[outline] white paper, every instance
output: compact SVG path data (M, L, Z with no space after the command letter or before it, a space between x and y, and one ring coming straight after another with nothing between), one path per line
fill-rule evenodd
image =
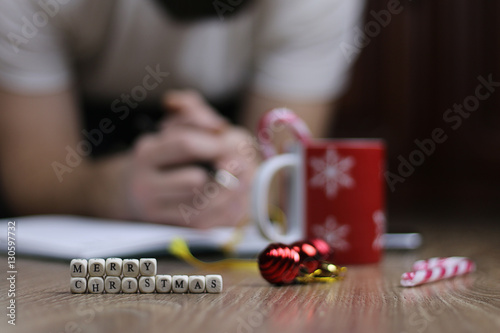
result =
M15 237L16 241L16 253L22 255L30 255L65 259L101 257L121 257L137 255L144 253L155 252L167 254L167 248L175 237L179 237L185 240L192 249L219 249L231 240L236 229L227 227L216 228L205 230L137 222L118 221L76 216L52 215L40 215L7 219L0 220L0 239L1 251L5 252L7 248L8 221L16 221ZM269 242L262 238L254 226L248 226L244 231L244 236L235 248L235 255L252 255L256 254L266 247Z

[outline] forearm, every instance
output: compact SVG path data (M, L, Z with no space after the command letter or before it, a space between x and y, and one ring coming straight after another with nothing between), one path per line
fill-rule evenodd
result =
M124 153L100 160L92 162L87 166L88 170L82 178L85 183L81 185L86 198L83 207L83 214L115 219L136 219L134 213L131 200L127 196L129 189L127 188L131 165L131 153Z
M70 167L63 161L54 161L37 164L18 162L14 159L2 164L2 171L3 187L7 203L15 214L19 215L42 214L70 214L89 215L113 218L132 218L131 214L124 209L127 208L123 181L128 163L128 155L121 155L97 161L83 160L79 165ZM62 170L66 171L61 174Z

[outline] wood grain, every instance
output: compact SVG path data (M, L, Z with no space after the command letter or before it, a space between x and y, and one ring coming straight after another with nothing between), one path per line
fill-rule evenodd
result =
M223 294L179 295L174 294L100 295L74 295L69 293L69 263L19 258L17 289L17 326L8 325L4 314L1 319L0 326L1 332L220 332L248 333L269 331L278 332L500 332L500 253L498 249L499 227L480 227L471 221L467 227L452 225L420 225L426 243L422 249L412 252L388 252L380 265L350 266L345 280L332 284L298 285L283 287L271 286L260 277L256 269L218 272L200 271L172 259L165 258L159 260L159 272L169 274L183 273L188 274L223 273L225 288ZM399 287L399 277L416 259L450 255L466 255L477 261L478 271L470 275L413 288ZM0 303L4 310L7 303L7 283L4 277L0 284ZM2 267L6 267L6 258L2 256Z

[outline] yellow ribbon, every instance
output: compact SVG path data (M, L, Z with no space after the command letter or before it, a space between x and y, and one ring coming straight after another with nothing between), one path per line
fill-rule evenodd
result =
M205 262L198 259L192 254L186 242L180 238L175 238L171 243L169 248L167 250L173 255L191 265L200 269L257 269L258 267L255 259L235 259L231 258L213 262ZM232 255L236 246L243 238L244 226L249 222L249 218L245 218L238 224L230 241L222 246L222 251L227 255ZM283 211L277 206L270 205L269 207L271 219L279 224L284 228L286 224L286 217Z
M257 263L255 259L250 260L238 259L226 259L214 262L205 262L200 260L193 256L187 244L184 240L180 238L175 238L171 243L169 248L169 252L173 255L191 265L197 268L202 269L220 270L221 269L257 269Z

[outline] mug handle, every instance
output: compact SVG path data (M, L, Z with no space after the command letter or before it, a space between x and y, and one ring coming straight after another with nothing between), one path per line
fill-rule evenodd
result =
M302 230L299 216L287 216L288 223L287 230L285 234L278 233L270 220L268 212L269 194L269 189L273 176L280 170L286 168L299 168L300 158L298 154L288 153L273 157L262 163L257 172L254 181L251 198L251 212L262 234L269 240L274 242L289 243L301 238ZM298 188L292 184L291 194L292 200L296 198ZM295 201L294 205L300 204ZM294 181L297 182L296 178Z

